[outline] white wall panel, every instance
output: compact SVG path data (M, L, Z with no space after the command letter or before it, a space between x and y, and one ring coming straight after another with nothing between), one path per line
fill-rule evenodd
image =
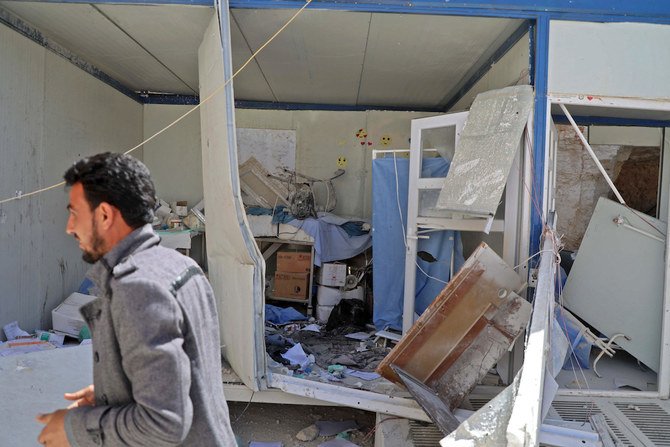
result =
M199 112L195 111L174 126L144 145L144 160L152 173L158 196L162 199L170 203L177 200L187 200L190 208L203 198L202 169L202 157L200 143L200 121ZM144 139L148 138L190 110L194 106L170 105L144 105Z
M667 79L670 68L670 26L664 25L633 23L596 23L561 21L552 20L550 26L548 91L552 94L582 94L587 95L655 99L670 99L670 84Z
M258 390L264 356L257 348L263 344L263 332L256 329L263 324L263 311L262 302L265 264L247 225L241 202L234 135L228 134L234 130L235 119L231 115L232 107L232 88L227 88L200 108L200 117L204 192L206 203L209 278L217 298L223 354L243 382L252 389ZM214 16L204 34L199 51L199 61L200 97L207 97L224 83L224 65L230 68L231 61L224 59L218 20Z
M18 190L28 192L60 182L64 171L80 157L106 150L123 151L140 142L142 137L142 106L59 57L5 27L0 27L0 116L2 127L0 134L0 196L4 198ZM76 242L65 233L67 194L61 187L36 196L0 206L0 282L3 290L0 294L0 324L16 320L27 330L51 327L51 309L77 288L87 267L83 262Z
M43 158L44 154L42 137L44 100L43 92L45 64L45 53L42 48L5 27L0 25L0 118L0 199L11 197L18 191L27 192L43 184ZM17 319L22 327L33 327L48 323L49 318L44 309L44 291L41 286L42 250L42 215L39 198L30 198L0 205L0 326Z

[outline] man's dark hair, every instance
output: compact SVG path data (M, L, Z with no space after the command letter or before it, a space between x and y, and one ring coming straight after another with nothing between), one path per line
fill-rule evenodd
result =
M96 209L100 203L106 202L115 207L119 210L125 222L134 229L152 221L156 201L155 190L148 168L140 161L129 155L107 152L84 158L75 163L64 175L65 182L69 187L79 182L82 184L85 196L92 210Z

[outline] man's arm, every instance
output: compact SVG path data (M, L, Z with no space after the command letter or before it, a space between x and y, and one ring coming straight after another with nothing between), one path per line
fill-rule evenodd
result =
M176 300L166 289L155 283L140 279L134 280L126 279L123 283L115 285L111 305L112 317L121 355L123 370L130 381L133 394L133 402L120 406L110 406L98 401L96 407L81 407L70 410L66 415L65 424L71 435L70 443L84 447L100 445L104 441L113 445L131 445L173 446L181 444L189 432L192 421L193 410L189 395L191 382L190 362L183 349L184 337L183 332L184 324L182 312Z

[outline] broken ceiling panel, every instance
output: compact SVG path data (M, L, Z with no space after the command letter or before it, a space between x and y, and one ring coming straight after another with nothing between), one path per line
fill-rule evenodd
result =
M512 164L519 149L522 135L533 106L533 91L531 86L522 85L486 92L478 95L473 103L459 141L452 164L437 202L436 208L460 214L487 217L494 216L499 205Z

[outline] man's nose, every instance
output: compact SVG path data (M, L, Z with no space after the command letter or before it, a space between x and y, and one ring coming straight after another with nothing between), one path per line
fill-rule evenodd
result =
M67 221L66 228L65 230L67 235L72 235L74 234L74 230L72 221L72 217L70 216Z

